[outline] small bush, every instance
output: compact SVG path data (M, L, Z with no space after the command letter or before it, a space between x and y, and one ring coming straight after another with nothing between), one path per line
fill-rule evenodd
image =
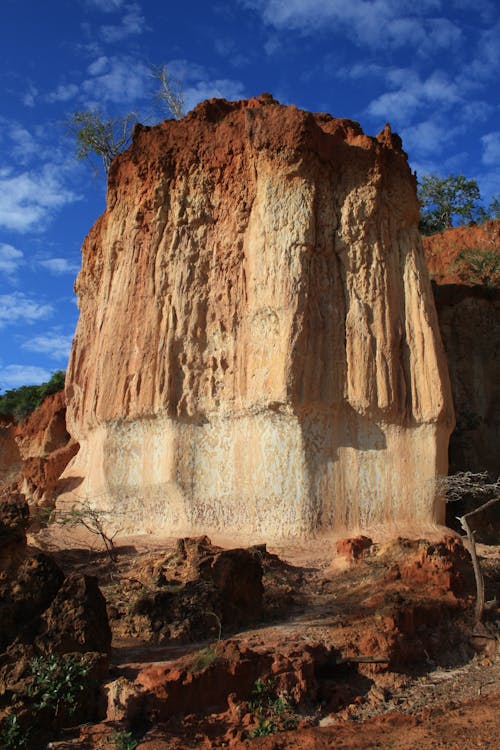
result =
M216 649L212 646L208 646L199 650L194 656L193 661L189 667L189 671L194 672L198 672L203 670L212 665L216 661L218 657Z
M254 698L249 704L250 711L256 715L258 723L256 727L248 733L248 738L252 738L269 735L279 732L297 728L298 718L287 696L277 693L275 679L265 681L259 678L255 683L253 693Z
M17 715L13 711L3 718L0 723L0 747L3 750L17 750L27 747L29 738L29 731L20 725Z
M118 730L113 733L110 741L113 743L114 750L133 750L137 747L138 743L134 738L131 732L127 732L123 730Z
M87 677L90 667L85 658L79 655L62 655L53 653L43 657L36 657L31 660L30 668L34 679L27 693L35 698L34 706L36 710L47 708L57 717L61 708L68 715L74 714L78 707L78 696L85 688L87 684Z
M489 287L493 287L497 286L500 280L500 248L496 247L491 249L475 248L464 249L458 254L454 265L454 269L458 275L463 281L475 284L480 284Z

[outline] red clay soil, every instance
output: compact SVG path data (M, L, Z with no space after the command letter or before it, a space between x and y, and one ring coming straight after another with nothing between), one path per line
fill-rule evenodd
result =
M164 641L153 619L137 613L136 603L143 597L171 602L198 571L206 582L206 543L196 545L200 556L184 565L174 540L124 539L118 549L118 561L112 569L104 556L75 549L60 549L57 561L68 571L84 572L87 568L97 575L107 603L113 635L112 671L103 692L102 722L83 727L50 746L59 750L98 750L115 745L117 733L131 732L138 750L192 750L230 748L277 750L395 748L429 750L497 747L500 669L497 653L499 623L493 620L476 635L472 618L474 589L469 556L457 536L437 533L431 541L402 538L368 544L368 538L277 546L272 554L262 547L254 548L262 562L264 594L258 621L237 631L224 627L220 642L212 630L204 642L193 643L186 628L172 627ZM293 711L284 715L298 726L287 732L282 713L271 717L277 733L259 737L259 709L255 707L255 687L258 679L271 686L275 698L285 697ZM490 598L500 583L499 548L479 548ZM196 608L196 601L183 600L185 607Z
M436 282L441 285L446 284L471 285L475 282L468 282L458 274L455 266L458 254L463 250L472 249L495 250L500 254L500 220L490 220L481 225L470 225L451 228L442 233L437 233L422 239L429 272Z
M353 750L366 750L370 748L402 750L463 750L470 749L483 750L498 747L498 735L500 728L500 695L486 700L479 699L456 707L452 704L444 707L428 709L415 716L409 716L394 712L361 723L345 722L329 727L317 727L259 739L233 746L258 750L320 750L324 749ZM167 750L169 745L145 743L138 746L142 750Z

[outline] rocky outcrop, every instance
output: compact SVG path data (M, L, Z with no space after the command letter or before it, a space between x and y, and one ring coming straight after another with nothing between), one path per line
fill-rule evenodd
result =
M66 408L64 391L62 390L46 397L40 407L30 414L24 422L16 423L14 419L3 418L0 422L0 489L4 491L22 492L30 504L51 502L57 493L58 481L65 467L78 451L78 443L71 438L66 428Z
M443 233L424 238L423 243L430 270L435 280L433 288L441 333L447 357L455 406L457 425L450 439L449 459L451 473L459 471L488 471L495 477L500 471L498 448L500 440L500 329L499 321L500 293L497 280L492 276L487 285L481 284L471 268L467 279L467 267L459 263L460 251L473 249L479 256L483 252L500 254L500 221L496 220L477 226L451 228ZM461 277L456 273L461 270Z
M10 419L2 416L0 419L0 489L6 488L17 481L22 465L22 459L16 439L18 432L17 426L14 419Z
M269 537L408 520L422 526L444 518L431 481L447 471L447 440L453 423L447 371L419 235L416 187L399 139L388 126L375 139L364 134L357 123L285 107L266 96L233 104L220 99L203 103L180 122L168 121L152 128L136 126L132 147L113 162L109 177L107 208L84 242L82 270L77 279L80 317L67 374L68 429L82 447L64 476L85 479L85 496L116 514L117 527L135 529L237 530Z

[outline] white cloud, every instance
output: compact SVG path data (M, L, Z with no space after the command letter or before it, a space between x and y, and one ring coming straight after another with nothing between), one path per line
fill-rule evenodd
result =
M121 9L121 8L127 0L86 0L86 4L89 6L92 6L99 10L107 13L111 12L115 12Z
M64 184L60 168L56 163L44 165L40 170L30 170L16 174L7 168L0 172L0 227L21 232L37 229L43 229L45 224L55 210L77 200L77 196Z
M430 49L435 45L441 48L447 48L456 46L462 42L463 32L459 27L448 19L444 18L434 18L429 21L427 32L427 39Z
M368 113L385 120L390 119L396 120L400 123L409 123L418 110L428 106L437 107L442 111L455 104L461 100L461 93L456 84L448 78L446 74L440 71L435 71L426 79L422 80L416 72L411 69L391 69L387 75L388 84L395 89L384 93L372 101L367 108Z
M8 276L14 276L20 267L24 262L24 256L22 251L9 244L0 243L0 271Z
M100 27L99 32L100 37L107 43L111 43L121 41L130 36L141 34L148 29L140 7L137 3L133 3L124 7L125 12L119 24L113 25L105 25Z
M117 56L101 56L89 66L88 71L92 77L83 82L82 89L87 99L87 103L94 104L110 102L119 104L132 103L144 97L151 86L150 70L144 63L125 56L121 57Z
M51 103L58 102L63 102L68 101L73 98L77 96L79 89L77 85L73 84L60 84L54 91L45 96L46 101Z
M483 148L482 163L489 165L500 165L500 131L495 131L482 136L481 140L483 144Z
M49 380L51 376L51 372L43 368L35 366L19 365L12 364L4 366L0 370L0 389L5 390L11 388L16 388L25 385L38 385Z
M37 145L34 139L27 129L16 123L13 123L7 132L7 134L12 142L12 146L9 154L23 164L25 164L37 151Z
M6 294L0 295L0 328L4 327L11 324L31 324L39 320L50 317L53 313L53 305L42 303L25 293L16 291L10 294Z
M326 0L239 0L241 5L259 12L264 22L280 30L293 30L303 34L312 34L329 27L353 38L359 43L385 47L389 46L398 47L410 44L417 46L426 42L427 35L435 29L433 41L435 45L447 46L456 41L457 31L451 29L443 19L431 17L427 19L426 14L441 9L441 0L422 0L418 3L408 0Z
M186 111L193 109L197 104L206 99L213 98L224 98L230 100L235 100L243 98L245 94L244 85L238 81L227 79L218 79L210 81L201 81L185 89L183 93Z
M30 83L26 91L22 97L23 104L28 107L35 107L36 98L38 94L38 89L34 85Z
M415 153L420 156L423 155L436 155L441 149L442 145L449 136L449 128L443 128L439 123L432 119L418 123L411 127L404 129L401 133L405 150L411 155Z
M101 75L109 70L110 64L109 58L105 55L101 55L94 61L89 65L87 69L89 74L93 76Z
M54 329L46 334L33 337L21 345L23 349L33 352L46 355L55 360L64 361L68 360L72 342L72 335L65 335L61 334Z
M72 262L66 258L60 258L56 257L54 258L50 258L38 261L38 265L57 275L61 275L67 273L73 274L78 272L81 267L77 264Z

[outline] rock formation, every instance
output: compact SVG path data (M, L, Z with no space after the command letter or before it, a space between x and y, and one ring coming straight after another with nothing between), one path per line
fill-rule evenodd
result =
M267 95L235 104L215 99L200 105L181 121L136 128L131 148L114 161L109 176L107 207L83 243L83 266L76 283L81 312L67 375L68 429L82 447L64 475L83 480L77 492L116 514L118 527L139 530L224 530L276 536L408 521L419 526L443 520L443 507L432 486L434 475L446 473L448 440L453 418L447 371L419 234L416 186L398 137L387 127L375 139L364 134L357 123L282 106Z
M78 445L67 432L65 418L66 410L64 392L62 390L46 397L40 407L26 417L24 422L16 423L14 419L0 418L0 493L21 491L30 504L50 503L59 490L58 480L65 467L78 450Z
M480 279L472 271L468 279L467 264L460 269L459 256L462 250L472 250L479 254L483 252L496 253L500 258L500 221L496 220L477 226L457 227L423 239L423 244L434 283L433 288L441 333L447 356L457 423L450 440L450 471L489 471L496 477L500 471L498 447L500 440L500 293L498 287L498 273L489 286L478 283Z

